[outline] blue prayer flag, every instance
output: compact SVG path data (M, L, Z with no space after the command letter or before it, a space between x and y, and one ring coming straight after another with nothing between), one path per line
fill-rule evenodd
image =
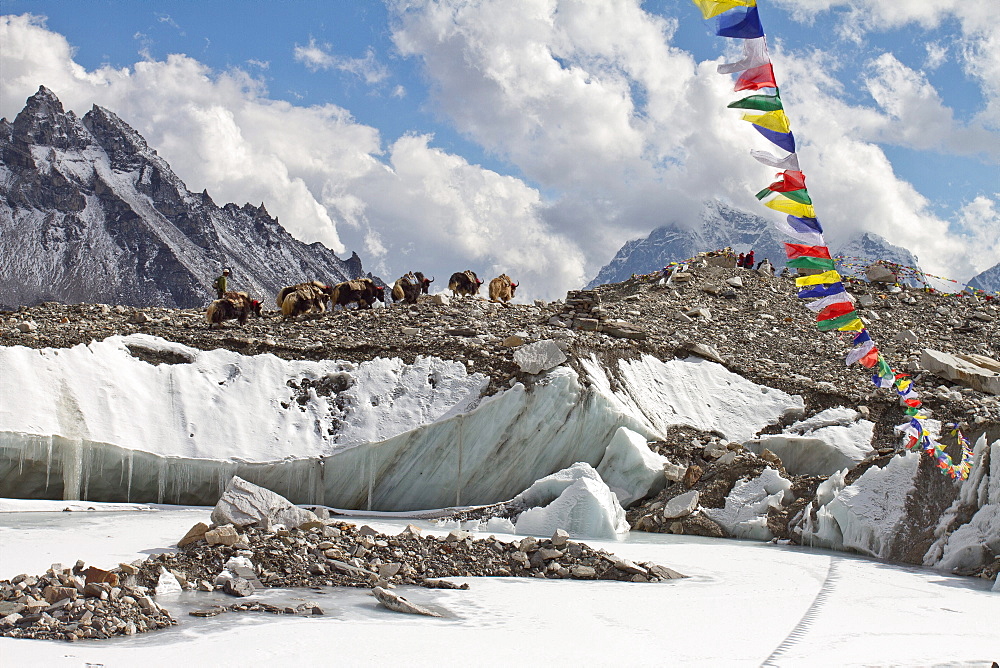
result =
M718 16L716 35L724 37L734 38L753 39L763 37L764 33L760 20L757 7L753 6L743 10L737 9L726 12Z
M820 284L798 291L798 297L803 298L821 298L841 293L846 291L842 282L827 284Z
M817 218L800 217L789 215L787 219L788 224L794 229L802 233L817 233L822 234L823 230Z
M791 153L795 153L795 143L793 134L791 132L783 133L767 129L755 124L751 126L771 142L783 149Z

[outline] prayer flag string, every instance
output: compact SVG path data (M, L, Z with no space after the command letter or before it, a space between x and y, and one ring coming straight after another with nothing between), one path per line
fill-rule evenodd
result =
M736 62L719 65L720 74L738 74L733 91L760 91L729 104L728 108L743 109L762 113L744 113L741 117L770 142L788 154L782 157L765 151L751 151L752 157L763 164L783 170L774 182L756 194L765 207L788 214L786 220L775 225L779 230L804 243L786 243L787 265L799 271L796 280L800 298L817 300L804 303L814 314L820 331L855 332L852 348L844 360L847 366L859 364L874 371L872 382L880 388L894 388L911 421L903 429L907 449L919 448L934 458L940 470L955 479L966 479L971 469L972 449L956 423L951 433L962 449L962 459L957 465L927 430L926 416L920 413L921 402L908 376L896 372L885 359L870 336L836 267L837 261L844 265L844 258L833 258L823 238L823 231L805 184L805 174L801 171L790 121L786 114L769 54L756 0L692 0L706 19L717 18L717 36L743 40L743 57Z

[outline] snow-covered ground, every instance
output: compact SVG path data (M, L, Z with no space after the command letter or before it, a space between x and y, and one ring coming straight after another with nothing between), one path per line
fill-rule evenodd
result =
M999 594L989 592L992 583L813 549L681 536L633 533L624 542L587 541L633 560L652 560L692 576L658 585L503 578L468 578L469 591L409 589L402 593L447 615L442 618L415 617L383 610L362 590L268 592L266 596L295 596L318 603L327 613L320 618L286 618L260 614L228 614L207 621L182 615L174 629L106 642L58 642L0 639L0 656L4 665L84 666L174 666L186 663L221 666L337 664L342 665L515 665L530 661L590 665L908 665L987 665L1000 657ZM196 521L208 521L209 508L157 509L129 512L23 512L27 509L62 508L63 503L0 501L0 518L0 577L42 572L53 562L74 563L77 558L105 567L167 549ZM397 533L407 521L381 519L363 520L381 531Z

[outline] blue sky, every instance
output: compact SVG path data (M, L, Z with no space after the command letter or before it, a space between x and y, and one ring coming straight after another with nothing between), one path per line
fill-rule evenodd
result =
M207 187L217 201L263 201L295 235L344 251L357 250L372 269L391 275L407 271L417 258L433 266L477 266L487 273L510 269L567 289L590 278L623 243L667 222L691 220L703 200L716 196L764 216L751 194L768 183L772 172L745 155L758 139L725 104L735 98L730 77L714 74L714 62L734 48L687 0L539 0L460 2L338 0L326 2L157 2L0 0L1 12L9 17L0 73L2 115L12 118L40 83L52 88L68 107L82 114L94 103L106 106L142 132L195 192ZM875 0L775 0L759 8L810 188L832 244L869 229L915 251L928 270L966 278L1000 261L1000 167L1000 42L988 29L986 9L946 0L901 0L888 8Z

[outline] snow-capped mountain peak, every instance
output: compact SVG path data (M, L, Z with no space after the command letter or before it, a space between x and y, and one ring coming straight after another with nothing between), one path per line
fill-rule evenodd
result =
M230 287L248 292L263 301L284 286L307 280L334 282L364 276L357 254L345 262L319 243L307 244L295 239L270 216L264 206L227 204L219 208L207 193L193 194L141 135L110 110L95 105L82 119L64 109L56 96L43 85L12 122L0 122L0 305L34 304L41 301L102 302L140 306L193 307L214 298L210 285L223 266L231 269Z
M602 268L588 287L625 280L633 274L645 274L662 268L670 262L688 259L701 252L731 247L736 254L754 250L756 262L767 258L778 268L782 268L787 260L783 242L794 241L780 232L765 218L730 206L718 200L712 200L704 203L699 222L691 224L671 223L655 229L645 238L628 241L609 263ZM835 255L842 255L855 260L850 264L866 264L880 259L906 266L917 267L917 258L906 249L892 244L878 234L866 232L831 250ZM862 273L850 267L841 267L845 274Z

